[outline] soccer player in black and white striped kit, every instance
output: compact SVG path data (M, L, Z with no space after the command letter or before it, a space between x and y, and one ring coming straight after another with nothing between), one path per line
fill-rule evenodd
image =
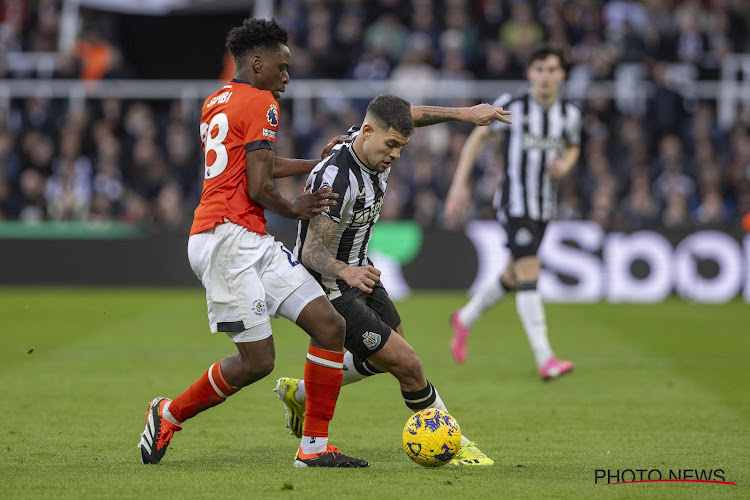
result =
M387 186L390 169L411 137L414 128L450 120L468 121L478 125L498 120L509 122L506 111L486 104L468 108L411 107L409 103L395 96L381 95L370 101L361 129L353 131L351 139L335 147L333 153L314 168L308 179L306 193L328 188L338 194L337 203L325 212L300 225L294 259L301 261L320 283L334 307L346 319L346 330L343 386L382 372L389 372L398 380L404 402L413 411L429 408L447 410L438 392L427 379L421 363L414 350L405 339L400 317L380 279L380 271L373 266L367 255L367 247L374 225L378 220ZM296 436L301 431L305 408L305 394L304 381L287 377L278 379L275 391L286 407L288 425ZM483 466L495 463L463 435L462 446L451 462L456 465Z
M468 203L469 197L468 179L483 141L494 133L504 133L505 177L495 199L499 201L497 214L507 233L511 258L502 275L476 292L467 304L453 315L451 322L453 333L451 351L455 361L462 362L467 358L467 341L470 334L470 326L488 308L500 300L507 292L515 290L517 310L535 356L539 375L544 381L572 371L573 363L557 359L550 346L543 304L536 287L542 266L537 255L548 221L555 216L557 201L557 183L575 167L580 151L581 110L559 96L559 89L566 76L562 54L555 49L543 48L533 53L526 74L530 87L529 93L515 98L505 95L498 98L494 104L512 111L513 125L495 122L489 126L476 126L464 145L445 205L448 220L457 220Z

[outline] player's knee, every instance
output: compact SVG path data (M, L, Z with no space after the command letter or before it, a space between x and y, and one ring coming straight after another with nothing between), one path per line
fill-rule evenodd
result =
M269 375L274 369L274 359L264 359L262 360L256 360L251 363L247 361L244 362L239 373L240 380L239 381L242 386L247 386Z
M329 312L322 314L318 319L316 340L325 348L331 350L340 350L343 345L346 328L346 324L344 318L331 307Z
M411 348L404 351L397 364L393 368L393 374L399 381L402 385L413 386L420 385L421 382L425 380L423 365L413 349Z

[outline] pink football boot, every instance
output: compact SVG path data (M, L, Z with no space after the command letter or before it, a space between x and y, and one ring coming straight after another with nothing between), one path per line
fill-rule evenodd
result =
M574 367L573 363L569 361L562 361L553 356L538 370L539 375L544 381L559 377L572 371Z
M461 324L458 319L459 311L455 311L451 317L452 339L450 344L452 357L456 363L463 363L467 358L468 351L467 340L471 333L470 328Z

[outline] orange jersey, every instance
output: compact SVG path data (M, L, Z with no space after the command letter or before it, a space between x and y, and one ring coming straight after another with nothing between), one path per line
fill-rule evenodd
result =
M200 129L204 159L204 180L200 203L196 209L190 235L200 233L228 220L260 234L267 234L265 230L266 223L263 208L250 198L247 193L246 153L259 149L273 149L279 122L279 111L277 102L269 91L257 89L247 82L234 79L205 100L202 110Z

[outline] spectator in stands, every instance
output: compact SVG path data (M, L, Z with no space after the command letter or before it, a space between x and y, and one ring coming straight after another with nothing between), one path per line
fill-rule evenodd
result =
M654 225L658 222L660 209L659 204L652 194L650 170L647 165L639 165L632 170L629 192L623 201L622 205L623 221L623 229L632 231L647 228Z
M25 130L37 130L47 134L52 135L57 132L57 125L55 122L55 115L54 111L51 107L49 99L41 96L36 96L25 99L23 110L21 115L22 125Z
M116 219L119 214L121 202L123 198L125 190L123 183L122 175L115 161L110 158L97 161L95 169L95 173L92 184L93 195L90 214L90 219L95 220L111 220Z
M123 62L119 49L106 39L100 29L97 25L92 24L84 27L80 37L76 44L74 55L79 61L80 67L80 78L84 80L97 80L108 77L114 76L123 71Z
M6 220L12 217L12 190L4 171L3 163L0 163L0 221Z
M401 23L398 17L394 14L387 12L378 17L378 19L366 29L364 40L364 46L367 51L376 54L382 55L388 58L392 64L399 61L405 50L409 33L407 28Z
M412 5L413 9L410 28L411 36L425 36L429 42L429 46L433 51L438 45L438 40L442 31L436 18L437 13L434 0L413 0Z
M560 184L559 191L559 197L557 218L560 220L581 220L583 217L582 203L577 191L577 187L575 183L565 178Z
M423 33L415 33L409 37L407 49L399 64L395 67L391 75L394 94L406 96L415 105L422 104L419 89L437 80L439 75L434 66L434 50L429 36Z
M19 220L25 222L36 222L45 220L46 216L46 204L44 195L45 177L37 170L32 168L28 168L21 172L19 180L19 197L11 202L14 206L12 210L13 215Z
M36 170L45 180L52 172L52 161L54 157L55 151L54 143L51 137L37 130L30 130L23 135L22 142L22 168Z
M170 180L163 186L158 195L156 200L155 217L155 222L166 229L172 230L176 230L180 229L185 214L185 210L183 206L183 191L179 183Z
M481 64L477 70L477 77L485 79L518 79L523 78L523 68L515 63L509 52L497 41L493 40L489 40L484 43L484 64Z
M700 20L704 14L701 7L698 2L691 1L689 2L683 2L675 11L678 28L678 32L676 42L676 54L677 58L680 62L692 64L697 67L702 64L706 47L706 41L704 35L700 29Z
M664 136L671 134L681 137L687 116L683 97L670 87L668 80L668 64L660 60L652 66L652 78L656 87L648 102L647 111L649 130L655 148Z
M534 18L532 6L526 2L516 1L512 3L510 19L506 21L501 25L498 36L501 43L507 49L515 56L519 65L526 67L530 54L541 44L544 39L544 33L541 24Z
M37 0L37 4L34 15L35 27L29 31L29 47L30 51L49 52L55 52L58 47L59 31L61 14L60 9L60 2L57 0Z
M696 209L694 219L701 224L714 224L724 222L727 218L727 211L723 201L721 192L717 189L711 188L703 194L700 203Z
M750 213L750 135L746 133L736 134L733 140L732 147L733 152L727 172L727 179L730 191L730 198L736 205L738 215L742 216L746 214Z
M659 155L655 163L655 170L657 174L654 184L654 193L661 201L671 206L672 216L675 221L682 220L682 206L683 200L685 204L695 196L696 189L694 180L684 172L688 170L682 148L682 143L677 135L667 135L659 143ZM681 197L672 196L678 192Z
M461 39L456 32L447 31L441 37L440 44L443 55L440 70L440 79L444 81L457 80L468 80L473 79L473 75L469 72L466 59L465 61L464 53L461 49Z
M663 226L672 229L681 229L686 227L689 221L689 217L688 202L686 197L683 192L678 189L672 189L667 192L665 199L666 203L662 211L661 218L661 222Z
M200 154L193 139L192 131L183 123L179 121L173 121L167 125L165 141L166 159L171 175L179 184L184 193L199 194L202 185L201 170Z
M3 0L0 4L0 54L9 51L20 51L24 49L23 37L30 27L32 8L29 2L22 0Z
M49 218L53 220L87 220L92 194L92 168L91 161L80 153L80 136L74 131L65 131L61 136L60 141L59 154L53 161L52 174L45 183L45 196Z
M335 44L344 61L345 75L346 78L352 78L353 62L359 60L363 52L364 16L360 9L352 8L347 8L336 23L335 32ZM301 61L298 55L295 59L295 67Z
M0 113L0 176L10 182L15 182L20 172L21 164L15 149L15 137L11 130L7 127L7 121Z
M604 28L607 38L612 42L616 44L625 36L628 31L634 31L639 37L644 31L647 24L647 19L646 10L641 2L637 0L612 0L605 3L602 9L602 16L604 23Z
M467 67L473 67L477 61L479 42L479 35L475 24L470 16L471 10L466 0L454 0L452 4L449 2L443 16L445 29L440 38L447 36L455 37L455 49L461 52L462 60L465 61Z

